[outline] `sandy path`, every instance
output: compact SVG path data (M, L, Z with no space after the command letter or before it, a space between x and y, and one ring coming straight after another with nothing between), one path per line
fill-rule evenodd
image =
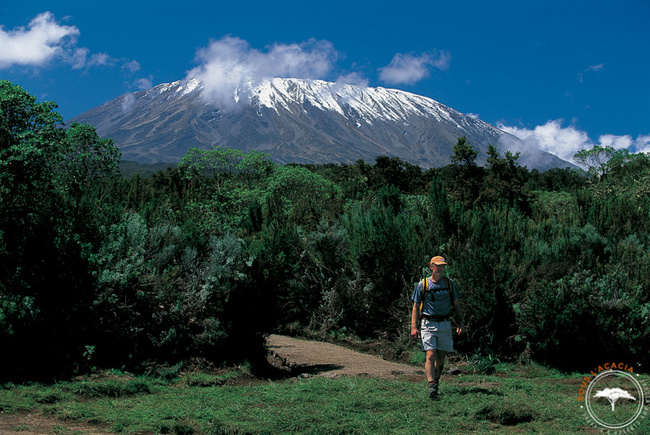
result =
M387 378L399 376L405 376L409 377L416 376L420 378L425 375L422 368L387 361L377 356L363 354L334 344L297 339L278 335L271 335L268 340L269 350L296 368L300 373L327 377L348 376L365 376Z

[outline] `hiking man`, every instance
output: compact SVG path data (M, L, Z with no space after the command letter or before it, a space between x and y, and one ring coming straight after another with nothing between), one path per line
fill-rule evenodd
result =
M447 353L453 350L452 326L450 321L453 309L460 320L456 332L461 335L465 330L464 315L459 300L461 295L456 284L449 278L444 277L446 262L442 256L434 256L428 264L432 272L431 277L419 281L415 288L411 298L414 302L411 315L411 335L415 338L421 338L422 351L426 353L425 372L428 380L429 392L429 397L435 399L438 395L439 382L443 369Z

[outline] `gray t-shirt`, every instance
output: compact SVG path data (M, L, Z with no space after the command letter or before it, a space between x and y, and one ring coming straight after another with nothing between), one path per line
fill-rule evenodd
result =
M428 276L428 290L426 298L423 305L422 314L429 316L447 316L452 314L452 310L451 301L448 293L445 279L441 278L438 282L435 282ZM414 302L419 304L422 298L422 294L423 284L421 279L416 285L411 298ZM455 282L450 279L454 295L455 300L460 299L461 295Z

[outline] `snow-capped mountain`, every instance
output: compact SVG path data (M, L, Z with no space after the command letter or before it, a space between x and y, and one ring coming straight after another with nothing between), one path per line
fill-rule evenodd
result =
M571 165L541 150L523 150L521 141L490 124L456 111L429 98L393 89L369 88L312 80L273 78L256 83L244 82L226 97L194 79L158 85L150 90L123 95L69 121L86 122L95 127L100 136L112 138L123 153L123 159L146 163L179 161L191 147L207 148L221 146L249 151L254 149L270 154L273 159L282 163L353 163L361 158L372 164L377 156L397 157L426 168L443 166L449 163L453 147L459 137L465 136L479 152L478 163L485 163L488 144L496 145L502 153L507 149L521 151L520 163L531 168L544 169Z

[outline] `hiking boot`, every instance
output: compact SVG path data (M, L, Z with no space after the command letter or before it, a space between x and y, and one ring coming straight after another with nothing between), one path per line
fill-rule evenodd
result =
M432 399L436 399L438 398L439 380L429 381L429 398Z

